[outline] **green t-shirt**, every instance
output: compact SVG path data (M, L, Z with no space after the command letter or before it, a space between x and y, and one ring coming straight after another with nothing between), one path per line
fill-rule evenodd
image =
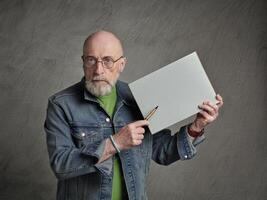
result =
M118 156L115 156L114 163L114 167L113 165L114 171L113 175L112 192L112 200L124 200L127 195L125 184L122 171L120 160ZM114 111L117 99L116 87L113 87L111 93L107 95L103 96L97 97L97 99L101 106L103 107L110 117L111 118L113 118Z

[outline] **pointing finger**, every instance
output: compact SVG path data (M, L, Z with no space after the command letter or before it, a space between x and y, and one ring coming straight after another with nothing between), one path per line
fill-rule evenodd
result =
M135 122L132 123L134 124L137 129L137 127L148 126L149 125L149 121L145 120L139 120Z

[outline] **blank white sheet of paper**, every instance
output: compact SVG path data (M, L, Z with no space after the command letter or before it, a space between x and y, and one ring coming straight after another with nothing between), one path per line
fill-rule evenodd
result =
M130 89L144 117L155 107L158 106L157 110L149 120L150 123L149 128L152 134L153 134L176 123L185 119L199 112L198 105L207 100L215 104L217 101L215 97L216 94L198 57L196 51L147 75L129 84Z

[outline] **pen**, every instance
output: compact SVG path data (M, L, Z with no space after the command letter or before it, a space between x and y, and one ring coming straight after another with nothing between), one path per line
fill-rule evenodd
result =
M157 106L152 110L151 110L145 118L145 120L149 120L156 111L158 108L158 106Z

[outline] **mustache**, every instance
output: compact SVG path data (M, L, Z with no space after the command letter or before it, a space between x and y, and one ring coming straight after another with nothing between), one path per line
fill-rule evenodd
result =
M94 76L92 79L92 81L104 81L108 82L108 81L105 77L101 76Z
M112 85L112 84L106 77L99 75L101 76L96 76L92 77L92 78L89 82L93 83L91 82L95 81L105 81L107 84Z

